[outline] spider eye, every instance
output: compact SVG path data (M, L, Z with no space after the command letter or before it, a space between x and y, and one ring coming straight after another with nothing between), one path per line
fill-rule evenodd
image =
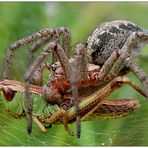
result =
M55 72L57 68L57 64L53 64L51 67L52 71Z

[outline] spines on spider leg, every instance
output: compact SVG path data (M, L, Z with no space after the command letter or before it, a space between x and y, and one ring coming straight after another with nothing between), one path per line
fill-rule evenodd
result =
M64 50L60 45L58 42L57 45L54 50L54 51L56 54L58 58L58 59L60 62L64 71L65 71L67 79L70 80L71 72L71 66L68 58L64 51Z
M143 29L142 29L137 25L131 22L126 21L122 20L118 20L109 22L103 24L99 27L93 32L92 36L89 37L87 43L88 44L86 49L89 62L95 64L103 65L105 66L101 69L100 74L98 77L100 77L100 79L109 72L110 75L110 68L107 69L105 65L106 64L107 64L107 68L109 66L111 66L115 63L111 62L111 64L106 63L105 63L112 55L114 51L119 51L122 47L122 50L128 50L129 53L134 57L139 54L140 48L143 47L144 44L143 43L147 42L147 34L144 33ZM120 64L123 64L123 61L121 61ZM139 44L139 42L142 42L142 44ZM118 73L120 70L119 68Z
M117 52L115 50L103 65L99 73L96 77L96 78L100 80L105 79L108 74L109 74L111 69L112 69L113 65L115 64L118 59L118 57L119 57Z
M54 50L57 46L55 42L52 42L50 43L44 47L43 51L41 53L36 60L30 67L27 71L25 75L25 79L29 79L29 81L35 71L40 65L41 67L41 62L42 64L44 60L50 52L51 54L53 50L54 52Z
M54 31L56 31L56 35L54 39L58 44L57 45L56 49L54 50L53 57L54 62L58 60L57 59L59 60L62 66L62 67L66 74L67 79L70 80L71 70L71 66L69 62L69 53L68 53L70 48L71 38L70 32L68 31L69 30L63 27L59 27L61 28L58 28ZM63 33L64 38L63 36L63 41L61 45L60 41L60 37Z
M87 80L88 78L88 63L86 55L85 46L82 44L77 44L75 51L76 49L75 53L76 52L75 58L77 58L77 63L79 66L78 70L79 68L79 73L78 77L79 75L79 80Z
M134 72L137 77L143 84L145 93L147 98L148 98L148 78L142 69L135 63L134 62L131 57L129 57L125 59L124 62L124 63L128 65L133 72Z
M60 27L56 29L56 32L60 35L58 36L62 35L62 46L68 58L70 58L70 50L71 38L71 34L69 30L65 27Z
M4 70L3 75L3 79L7 79L9 77L9 73L11 61L11 59L15 50L20 47L26 44L28 44L35 40L46 36L53 35L55 34L53 33L55 33L53 29L50 29L46 28L48 29L43 29L33 34L23 38L17 41L12 44L11 45L7 50L7 52L5 60Z
M77 58L76 56L72 64L72 70L71 77L70 81L72 86L72 97L74 102L76 114L76 118L77 132L77 138L80 138L81 129L80 120L81 120L80 113L79 103L78 88L77 89L78 75L79 71Z
M135 63L134 62L131 57L130 57L129 53L125 52L123 55L122 53L122 57L121 55L118 61L113 67L111 70L109 75L108 76L108 80L110 77L114 77L118 74L122 67L121 67L120 63L122 63L122 62L132 70L140 81L142 82L145 90L145 94L143 91L140 92L143 96L148 97L148 78L142 69ZM128 54L129 56L127 56Z
M51 66L51 64L47 63L43 63L39 66L38 67L35 71L30 81L30 83L34 85L41 86L43 85L43 73L44 69L48 68L46 69L50 70Z
M46 67L49 71L50 70L52 65L46 62L41 65L41 67L43 71Z
M117 61L116 61L112 67L108 76L108 78L111 77L116 77L119 73L123 66L122 67L124 59L122 58L121 57L121 56L125 56L127 52L131 53L132 51L132 50L137 43L136 40L137 42L137 35L136 37L137 33L135 32L130 35L122 48L123 49L121 49L118 51L117 52L119 57Z
M135 63L134 62L132 59L132 58L128 52L126 51L119 51L118 54L119 52L120 56L117 61L114 65L110 72L110 75L109 73L108 78L110 77L114 77L119 74L120 69L121 71L122 65L123 63L131 69L129 70L132 70L140 81L143 83L145 91L145 95L141 90L141 92L139 91L143 96L147 96L148 98L148 78L142 69Z
M29 50L29 64L30 66L33 61L34 59L33 53L34 55L34 51L35 52L44 44L48 42L51 38L50 34L49 36L45 37L44 37L40 39L31 46Z
M41 64L45 58L50 52L51 54L52 49L53 51L56 46L57 45L53 42L51 42L51 43L44 47L43 53L42 51L41 53L37 59L30 67L25 74L25 95L27 103L27 107L28 119L28 133L31 133L32 129L32 108L31 99L29 91L29 87L30 81L35 71Z
M72 67L72 76L71 80L72 84L72 94L74 99L76 111L77 116L76 114L77 131L77 137L80 138L81 130L81 119L80 114L79 101L80 103L79 98L77 84L78 80L87 80L88 78L88 62L87 60L85 46L82 44L77 44L76 49L75 48L76 55L74 56L74 60Z
M70 49L71 37L70 33L67 28L61 27L55 29L56 34L53 38L54 41L59 42L61 47L64 52L62 53L66 53L65 54L69 59L70 55L69 51ZM52 64L58 61L58 58L61 56L58 56L54 51L52 54ZM62 37L62 41L61 43L61 39ZM66 56L62 57L65 58L65 57Z
M141 44L142 43L147 43L148 41L148 35L144 34L146 33L140 32L135 32L131 34L127 40L125 44L122 48L122 49L118 51L119 57L115 64L113 66L110 72L110 76L109 74L108 77L113 77L114 75L114 77L118 75L123 66L122 66L124 62L125 62L135 74L142 83L143 83L145 90L146 95L148 96L148 82L147 77L143 71L138 65L134 63L132 59L133 57L134 56L130 53L135 51L134 50L133 48L137 45Z
M142 44L148 42L148 35L147 35L142 32L135 32L131 34L128 38L121 50L117 51L119 56L118 60L116 62L113 66L108 76L109 77L114 77L118 75L120 71L123 68L122 64L123 65L124 60L127 56L128 52L132 58L136 58L134 57L137 56L139 49L145 45ZM138 47L136 47L137 45ZM136 49L138 48L138 50Z
M30 66L25 74L25 78L24 78L26 83L26 81L31 82L29 81L33 78L32 77L36 71L40 66L40 69L42 65L41 65L46 57L47 57L48 54L52 52L55 48L56 47L57 47L56 43L54 42L52 42L50 43L44 47L43 51L41 53L34 63L33 62L31 66ZM48 64L47 66L49 66Z
M58 58L55 52L53 52L52 55L52 64L56 63L58 60Z

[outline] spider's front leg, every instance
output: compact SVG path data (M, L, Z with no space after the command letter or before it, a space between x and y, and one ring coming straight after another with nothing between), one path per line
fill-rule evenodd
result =
M69 57L69 52L71 40L71 35L67 28L63 27L59 27L61 28L53 29L43 29L33 34L23 38L19 40L18 41L13 43L7 50L7 52L5 62L3 75L3 79L8 79L9 75L10 68L12 57L15 51L22 46L27 45L25 44L29 44L34 41L36 42L31 46L31 47L29 50L29 65L31 65L34 60L34 52L35 52L41 47L52 41L57 41L61 42L63 48L67 56ZM50 69L50 65L48 64L45 68L45 64L44 63L42 67L42 65L36 69L36 72L34 76L35 77L33 81L33 84L38 85L38 84L41 85L42 81L42 73L44 68ZM38 79L40 80L37 80Z
M42 63L36 70L34 73L34 75L31 80L30 83L34 85L41 86L43 85L43 72L46 68L47 69L50 71L51 67L51 64L47 63ZM41 38L42 39L37 40L37 42L36 42L30 47L29 52L29 66L32 64L35 59L34 54L36 51L44 45L48 43L48 41L49 43L52 37L52 35L49 35L49 36Z
M3 76L4 79L8 79L9 75L10 67L11 63L11 59L13 55L15 50L20 47L24 45L28 44L38 39L49 36L49 35L52 36L56 33L55 32L53 29L44 29L42 30L41 30L33 34L23 38L15 42L7 49L7 53L5 61Z
M27 101L27 105L28 111L27 109L28 115L28 119L29 117L28 124L28 132L31 133L32 127L32 108L30 95L29 91L29 87L30 81L32 77L32 76L37 68L39 67L47 55L53 51L54 51L59 59L60 62L62 66L64 71L65 71L65 74L68 81L70 78L71 71L69 70L71 70L71 66L69 62L68 57L67 57L59 43L52 42L50 43L44 47L43 52L42 51L40 55L37 59L30 67L26 73L25 76L25 94Z
M42 38L32 45L29 51L29 58L30 64L33 62L34 58L33 54L41 47L51 41L56 41L60 42L60 44L65 52L65 53L68 58L70 57L69 53L71 40L71 35L68 29L64 27L60 27L55 29L55 34L47 36ZM51 65L47 63L44 63L40 65L36 70L33 77L32 76L31 84L37 85L41 86L43 83L43 70L47 68L49 71L51 67ZM52 64L56 62L58 60L57 57L56 53L54 52L52 52Z
M51 43L47 46L46 47L41 54L36 61L32 64L28 70L25 75L25 95L27 102L27 109L28 121L28 125L27 130L28 128L28 133L31 133L32 131L32 104L29 91L30 79L31 81L32 76L37 68L40 66L44 59L49 53L56 45L55 43Z

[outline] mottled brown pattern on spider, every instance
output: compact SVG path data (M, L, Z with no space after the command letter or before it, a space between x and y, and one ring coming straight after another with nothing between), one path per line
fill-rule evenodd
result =
M27 100L27 111L29 119L28 126L28 132L31 133L32 125L32 114L31 97L29 91L30 82L33 80L33 75L37 78L36 83L42 83L42 78L41 81L37 81L38 80L37 76L38 68L42 67L43 62L46 57L50 54L56 55L56 58L60 64L57 66L52 66L51 74L48 81L42 88L42 94L47 102L53 104L58 104L61 110L61 113L60 111L51 117L51 121L55 121L59 115L63 121L66 130L69 131L66 119L64 113L66 114L65 106L63 109L61 104L65 103L67 109L72 106L75 105L77 109L77 116L78 118L79 112L79 103L90 95L95 94L98 90L102 90L107 85L115 78L121 75L125 75L128 71L133 71L138 78L143 84L145 91L145 93L137 87L133 85L131 81L124 82L127 83L144 96L148 96L148 78L143 71L138 65L134 63L133 59L139 54L141 47L146 43L148 43L148 35L139 27L131 22L118 20L116 21L108 22L101 25L94 32L87 40L87 44L85 47L82 43L76 45L74 57L71 60L69 54L71 37L70 33L67 28L62 27L55 29L45 29L41 30L14 43L8 48L6 57L3 78L8 78L9 74L9 70L11 63L11 58L15 50L21 46L28 44L34 41L38 41L32 47L29 52L35 52L38 48L43 46L43 49L37 59L32 60L32 53L31 54L30 58L32 62L25 74L25 96ZM98 103L94 108L89 111L85 116L89 116L99 105ZM77 134L79 138L80 132L78 129ZM78 123L81 118L77 119ZM72 104L68 103L72 100ZM42 71L42 70L38 72L42 73ZM97 95L95 99L97 100ZM42 74L38 77L42 76ZM80 97L80 99L76 98ZM103 100L104 98L100 98Z
M143 29L142 29L134 23L126 21L119 21L119 20L117 21L109 22L101 24L93 33L88 39L87 44L87 55L90 63L99 64L101 65L105 63L105 62L113 52L122 48L127 40L128 37L134 32L143 32ZM139 44L136 44L132 53L132 56L135 57L139 52L140 47Z

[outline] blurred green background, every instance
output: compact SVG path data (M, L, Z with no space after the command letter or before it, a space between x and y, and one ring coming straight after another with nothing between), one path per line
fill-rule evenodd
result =
M7 48L10 44L19 39L44 28L55 28L61 26L65 26L70 29L72 36L72 48L77 43L81 42L84 43L92 32L100 23L108 21L120 19L121 20L128 20L136 23L143 28L148 28L148 3L136 2L41 2L37 3L27 2L12 2L14 3L6 2L1 2L0 5L0 79L2 79L2 73L6 51ZM0 145L19 146L17 145L26 146L72 146L70 145L79 146L103 146L101 145L110 146L112 145L117 146L144 146L148 145L148 100L147 100L128 86L116 91L109 98L137 98L141 104L141 108L130 116L124 118L118 119L94 121L90 121L82 123L82 129L81 138L69 137L65 131L62 125L55 125L45 134L41 133L34 124L32 136L29 136L26 131L26 119L15 119L5 113L5 107L9 107L12 108L15 100L8 104L0 94L0 104L1 108L0 115ZM11 69L11 74L10 78L23 81L24 73L28 63L28 50L30 45L23 47L16 51ZM148 75L148 66L147 68L148 61L138 58L137 62L144 70ZM138 86L142 87L141 83L136 78L131 72L129 76ZM148 55L148 47L145 47L140 54L144 55ZM75 132L75 124L71 124L70 128Z

